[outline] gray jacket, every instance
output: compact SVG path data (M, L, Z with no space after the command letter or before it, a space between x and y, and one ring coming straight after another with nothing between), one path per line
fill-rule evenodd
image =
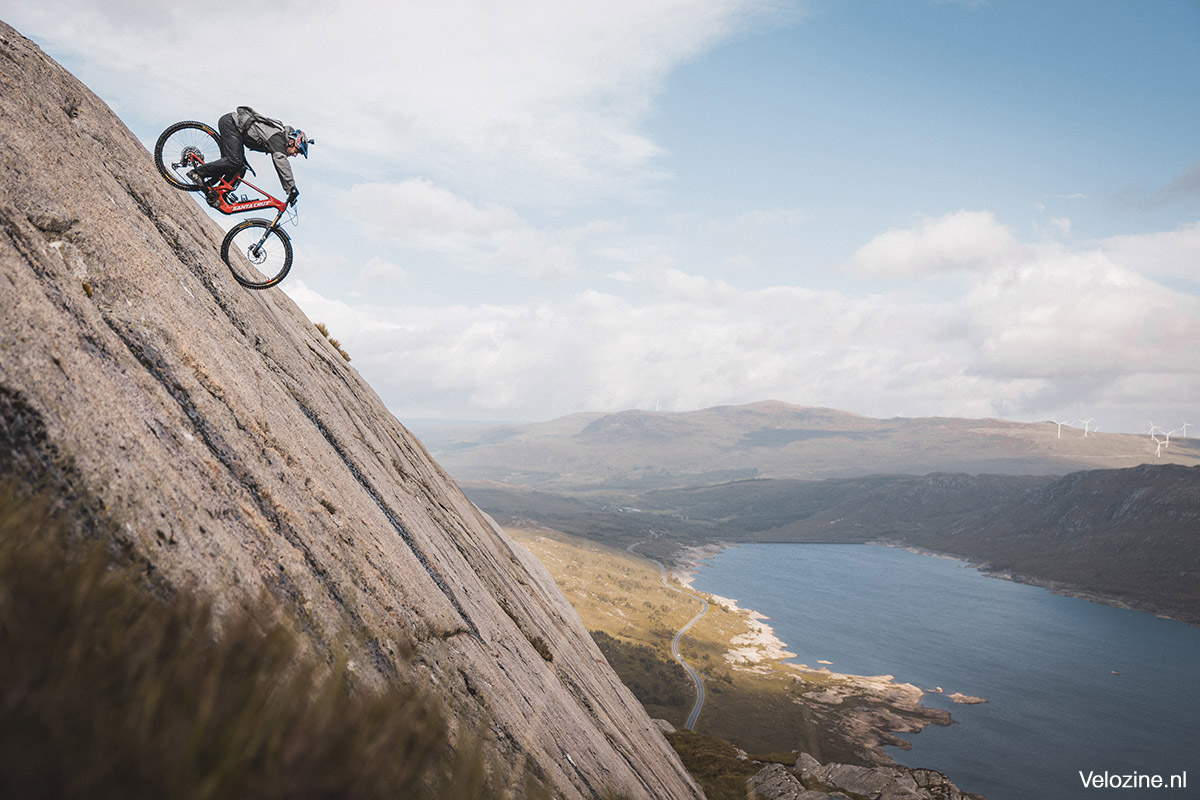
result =
M286 154L287 143L294 134L294 130L278 120L266 117L247 106L240 106L235 113L235 123L243 135L245 146L253 150L270 154L281 184L285 192L289 192L296 186L289 160Z

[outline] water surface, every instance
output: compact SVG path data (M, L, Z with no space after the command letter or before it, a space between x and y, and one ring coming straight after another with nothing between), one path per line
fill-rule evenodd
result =
M951 710L957 724L947 727L932 726L908 737L913 750L888 749L899 763L942 770L963 789L984 794L991 800L1048 800L1094 797L1104 789L1085 788L1079 773L1187 775L1189 789L1125 789L1119 797L1200 798L1200 691L1195 687L1200 660L1200 628L1146 614L1061 596L1041 588L990 578L962 562L885 547L861 545L756 544L727 549L700 567L694 587L733 599L770 617L770 624L800 662L816 668L821 660L834 662L833 671L867 675L891 674L900 682L987 698L987 705L961 705L931 691L924 703Z

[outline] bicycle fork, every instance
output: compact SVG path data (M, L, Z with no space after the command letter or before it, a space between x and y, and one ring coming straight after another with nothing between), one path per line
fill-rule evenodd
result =
M281 219L284 213L284 209L278 209L275 218L269 226L263 229L263 232L258 241L250 245L247 250L248 255L257 262L262 259L262 247L271 233L277 230ZM281 235L284 232L280 230Z

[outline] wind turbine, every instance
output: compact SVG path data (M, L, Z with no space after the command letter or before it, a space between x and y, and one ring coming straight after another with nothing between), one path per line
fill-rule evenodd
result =
M1164 432L1165 439L1164 444L1165 447L1169 448L1170 436L1178 431L1178 429L1174 429L1168 432Z
M1055 421L1051 420L1058 426L1057 437L1059 439L1061 439L1061 429L1063 425L1069 424L1070 421Z
M1152 428L1151 435L1151 440L1157 444L1156 451L1156 457L1161 457L1161 453L1163 446L1164 442L1156 437Z
M1090 418L1085 420L1080 420L1084 426L1084 435L1085 439L1088 436L1090 424L1094 421L1094 418Z
M1186 421L1182 423L1182 437L1187 439L1187 428L1189 424Z

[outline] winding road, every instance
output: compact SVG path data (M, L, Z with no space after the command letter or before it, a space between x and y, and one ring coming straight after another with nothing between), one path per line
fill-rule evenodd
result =
M679 643L684 634L708 612L709 605L706 599L698 595L672 585L669 581L665 565L655 559L650 559L659 565L662 582L667 588L699 601L702 605L702 609L675 634L671 647L673 657L689 674L695 686L696 698L693 706L684 726L688 730L694 730L705 700L705 690L703 680L698 671L685 661L680 654ZM639 542L628 546L627 550L632 553Z

